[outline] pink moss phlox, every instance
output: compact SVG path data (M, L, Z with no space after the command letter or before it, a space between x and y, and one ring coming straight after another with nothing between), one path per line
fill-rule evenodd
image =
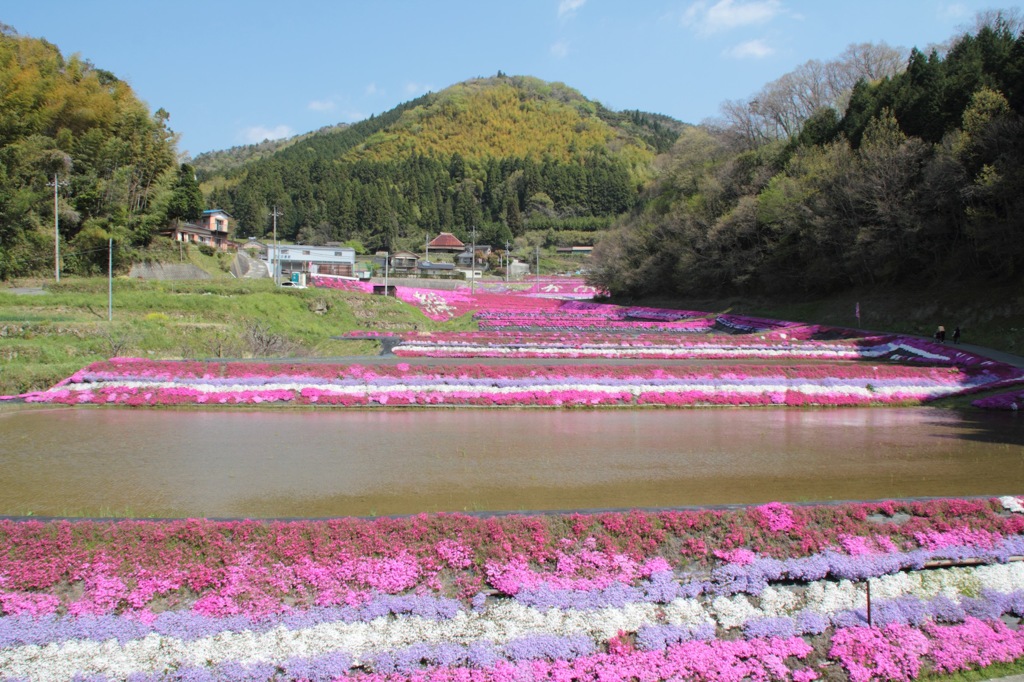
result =
M833 636L829 656L837 660L846 670L852 682L871 682L875 680L889 680L901 682L910 682L918 677L922 666L922 656L930 649L927 637L915 628L900 624L891 624L880 627L852 627L839 629Z
M795 528L794 516L790 507L781 503L774 502L751 508L749 513L759 527L771 533L785 533Z
M209 404L241 404L286 403L346 405L540 405L547 406L640 405L683 406L704 404L765 405L849 405L915 402L977 386L985 377L971 375L955 368L838 365L746 366L741 371L733 368L652 367L648 365L575 365L571 366L503 365L378 365L371 367L314 363L306 365L234 362L184 363L121 359L94 364L81 373L80 382L25 398L33 402L114 404L131 406ZM166 381L184 365L178 387Z
M999 534L980 529L962 528L944 530L930 529L914 533L914 538L922 548L933 550L959 546L971 546L986 549L990 549L996 545L1001 538Z
M461 542L448 538L444 538L436 544L435 549L439 557L451 567L462 569L468 568L472 565L474 554L470 548Z
M983 621L974 617L969 617L961 624L951 625L925 624L924 630L930 639L929 656L933 662L935 671L941 673L953 673L991 665L998 662L1011 662L1024 656L1024 631L1014 631L1001 621Z
M84 588L82 598L71 603L68 608L69 613L73 615L107 615L115 612L122 603L129 595L129 590L124 580L116 574L116 567L111 564L101 560L93 564L85 564L74 577L82 581Z
M24 615L39 617L54 614L60 605L60 599L53 595L23 592L0 592L0 615L10 615L15 616Z
M748 549L744 548L737 548L729 550L715 550L713 553L714 556L726 562L740 566L751 565L757 558L757 554Z
M653 557L642 561L621 553L595 550L596 543L593 538L587 538L581 545L567 550L556 550L550 560L536 559L532 563L528 557L520 555L504 561L489 561L485 563L485 572L490 585L504 594L514 595L525 589L533 590L543 587L553 589L584 590L602 589L616 583L629 584L656 573L672 570L670 565L663 557Z
M841 534L838 538L838 542L845 552L851 556L867 556L880 554L893 553L899 551L898 548L892 540L887 537L873 535L869 537Z
M172 608L192 608L205 613L266 617L288 604L294 607L363 603L371 594L442 593L461 598L479 592L487 581L506 594L543 587L593 590L617 584L633 584L654 575L695 565L710 567L720 560L747 564L752 557L798 558L840 547L853 556L950 547L997 549L1002 539L1024 534L1024 514L1003 514L999 500L933 500L793 507L794 526L784 534L767 531L756 522L753 511L690 510L573 515L567 518L518 516L482 519L459 515L436 515L403 519L353 519L280 523L187 520L162 522L0 522L0 605L6 613L52 613L56 608L83 615L125 614L150 609L158 602ZM899 523L878 522L879 514L904 515Z

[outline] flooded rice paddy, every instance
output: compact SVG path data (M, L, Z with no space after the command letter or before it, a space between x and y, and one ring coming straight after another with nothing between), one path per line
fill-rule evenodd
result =
M527 511L736 504L914 497L1019 494L1024 486L1024 419L1010 413L982 414L923 408L805 409L736 409L672 410L286 410L206 410L52 409L0 411L0 514L49 516L226 517L313 517L387 515L442 511Z

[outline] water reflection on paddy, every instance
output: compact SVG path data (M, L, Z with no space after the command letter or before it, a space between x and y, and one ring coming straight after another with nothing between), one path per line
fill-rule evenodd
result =
M363 411L261 410L198 411L91 409L19 410L0 412L0 514L252 517L313 517L451 511L559 510L908 497L1020 494L1024 491L1024 421L1015 414L975 414L925 408L805 409L729 409L673 410L367 410Z

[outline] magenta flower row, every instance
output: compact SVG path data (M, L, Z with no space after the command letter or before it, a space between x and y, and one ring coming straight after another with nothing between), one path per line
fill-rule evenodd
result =
M668 380L722 381L775 380L900 381L925 384L959 385L972 381L984 384L1014 376L1012 369L1003 374L992 367L970 368L860 363L777 365L746 364L741 366L695 367L683 365L609 365L473 364L446 366L405 363L390 364L359 364L239 361L170 361L139 358L114 358L91 364L58 385L82 384L131 379L162 381L175 380L251 380L255 381L350 380L375 381L422 378L455 382L517 380L528 380L537 382L586 381L621 381L635 383Z
M751 358L770 359L887 360L898 354L937 364L958 364L951 358L919 349L899 337L884 336L818 341L774 337L766 339L748 336L685 336L645 333L618 335L605 331L588 333L579 331L553 332L536 332L492 330L476 332L421 332L402 335L402 342L392 350L397 355L408 357L526 357L550 358L563 357L593 357L651 359L722 359Z
M555 406L639 405L684 406L705 404L730 405L854 405L913 403L955 393L975 390L1006 380L990 368L971 369L863 364L723 367L719 368L655 367L647 365L607 366L469 365L446 367L407 364L366 366L354 365L225 362L217 363L155 361L117 357L107 362L94 363L51 389L24 396L25 401L72 404L145 405L285 403L347 405L532 405Z
M826 567L821 558L833 553L870 560L855 571L877 576L899 569L900 563L879 559L899 555L1000 556L1019 550L1024 532L1024 514L1007 514L998 500L937 500L922 502L887 502L798 507L776 503L735 510L700 510L480 518L455 514L423 515L400 519L349 519L283 522L187 520L175 521L66 522L0 521L0 588L6 613L110 613L147 609L156 599L213 615L276 613L290 608L363 603L375 594L429 593L467 599L489 588L508 595L543 587L560 590L600 590L615 584L634 584L669 571L677 577L694 571L695 580L714 579L713 567L727 565L754 567L760 556L799 562L787 568L772 563L771 571L806 574L855 569Z

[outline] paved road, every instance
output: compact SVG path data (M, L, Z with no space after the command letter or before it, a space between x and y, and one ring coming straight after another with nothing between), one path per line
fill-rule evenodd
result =
M984 347L961 343L954 347L966 351L1017 367L1024 368L1024 357Z
M270 278L270 273L266 264L261 260L252 258L242 250L240 248L236 254L236 265L241 274L240 276L247 279L266 278Z

